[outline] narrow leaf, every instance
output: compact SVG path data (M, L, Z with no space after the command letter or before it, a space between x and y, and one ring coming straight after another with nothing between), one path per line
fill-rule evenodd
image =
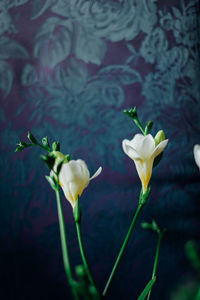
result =
M145 300L148 294L152 288L156 280L156 276L155 278L150 280L147 284L146 286L140 295L137 299L138 300Z

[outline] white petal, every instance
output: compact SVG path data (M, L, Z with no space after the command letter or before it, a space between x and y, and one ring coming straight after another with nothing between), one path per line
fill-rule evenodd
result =
M200 168L200 145L196 144L198 145L195 145L193 149L194 157L196 163L199 168Z
M164 149L166 146L168 142L168 139L167 139L163 141L158 144L152 154L153 159L154 158L160 154Z
M136 160L140 159L140 156L137 152L132 146L131 143L133 142L126 139L122 141L122 147L126 155L127 154L131 159Z
M82 174L82 178L84 178L86 182L90 182L89 181L90 174L87 166L85 162L86 161L84 161L80 159L79 158L76 162L81 166Z
M102 171L102 167L100 166L98 169L89 180L91 180L98 176L101 172Z
M141 141L136 145L135 150L139 153L141 158L144 160L149 159L151 156L155 148L155 142L153 136L150 134L147 135L142 137L144 138L139 140Z

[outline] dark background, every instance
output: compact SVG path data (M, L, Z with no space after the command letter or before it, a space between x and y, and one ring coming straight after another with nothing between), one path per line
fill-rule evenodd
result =
M138 130L130 119L122 113L123 109L137 106L139 115L143 123L154 119L153 136L162 128L169 142L160 165L154 169L151 182L153 187L150 199L142 212L125 254L108 293L108 299L136 299L151 276L156 243L156 235L140 228L141 221L151 221L154 217L159 225L168 229L162 244L158 270L158 278L152 294L152 299L179 299L172 297L181 284L192 286L196 274L185 255L184 246L189 239L200 240L200 174L193 157L193 146L200 142L200 96L199 82L200 74L199 1L175 0L168 1L136 0L54 0L32 0L10 1L3 0L0 4L0 88L1 104L0 113L1 157L0 248L0 299L14 300L39 299L70 299L70 291L66 282L61 253L55 195L45 179L49 172L39 158L41 150L36 148L27 149L20 153L14 153L15 145L21 139L25 141L28 129L39 139L47 135L51 141L60 140L62 153L71 153L72 159L83 158L86 162L92 175L100 165L104 168L101 175L91 182L81 197L83 236L87 257L99 289L103 289L137 206L140 189L140 183L134 164L123 152L121 145L123 138L131 139ZM72 268L81 263L71 207L62 195Z

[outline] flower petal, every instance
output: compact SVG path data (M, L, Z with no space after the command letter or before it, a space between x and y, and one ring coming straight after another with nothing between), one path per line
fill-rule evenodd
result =
M160 154L164 149L166 146L168 142L168 139L167 139L163 141L158 144L154 150L152 154L153 159L154 158Z
M127 154L132 160L136 160L140 159L140 155L137 152L132 146L132 141L130 141L126 139L122 141L122 147L126 155Z
M101 172L102 171L102 167L100 166L96 172L94 173L92 177L91 176L89 180L91 180L98 176Z
M194 157L196 163L199 168L200 168L200 145L196 144L193 149Z
M147 134L149 135L143 136L143 137L136 146L135 148L140 155L140 157L144 160L149 159L152 155L153 152L155 148L155 142L153 136L151 134Z

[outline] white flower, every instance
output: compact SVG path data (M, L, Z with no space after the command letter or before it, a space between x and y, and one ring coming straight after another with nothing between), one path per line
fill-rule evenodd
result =
M99 168L91 178L90 174L86 164L83 160L79 159L77 160L71 160L68 162L64 162L60 171L59 176L59 182L62 188L65 195L65 196L72 206L73 209L75 205L78 198L82 193L84 189L88 186L89 182L101 173L103 167L99 167Z
M194 157L196 163L200 170L200 145L196 144L193 149Z
M141 134L136 134L133 139L129 141L128 139L123 140L122 145L124 151L134 162L139 176L141 181L143 190L143 194L146 192L152 173L153 164L155 157L159 155L163 150L166 146L168 142L166 139L162 141L156 146L153 136L149 134L145 136Z

